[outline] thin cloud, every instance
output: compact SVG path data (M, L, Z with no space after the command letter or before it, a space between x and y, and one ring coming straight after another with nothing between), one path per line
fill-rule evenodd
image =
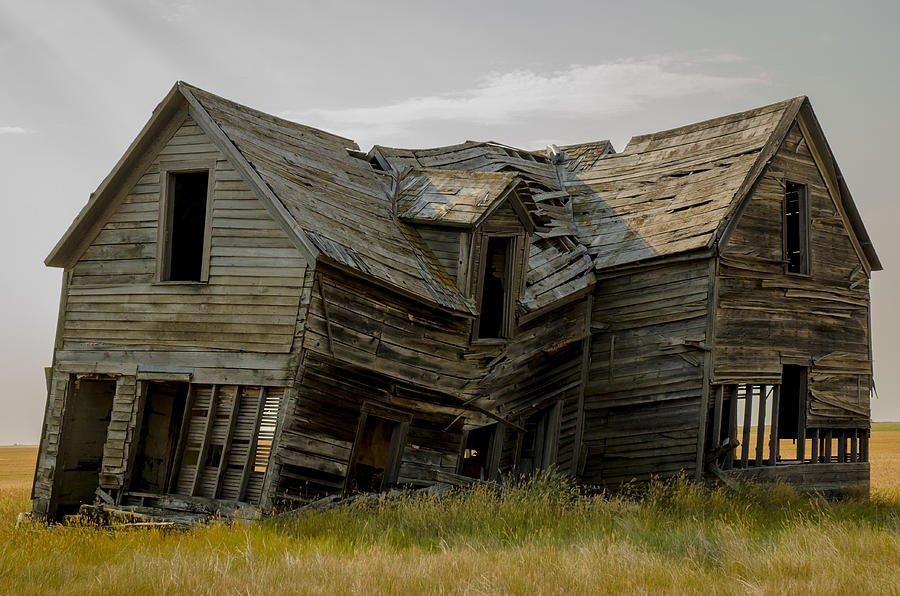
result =
M0 126L0 135L9 134L29 134L35 131L29 129L21 127L11 126Z
M473 88L452 93L408 98L386 105L337 109L314 109L284 112L286 118L337 131L357 139L393 136L423 122L460 121L490 125L506 124L527 118L554 117L559 118L607 117L635 111L651 101L702 95L725 95L740 93L748 88L768 83L762 75L714 74L708 72L716 66L728 65L734 71L741 58L733 55L694 55L677 57L652 57L589 65L574 65L566 69L549 73L541 73L525 69L508 72L494 72L486 76Z

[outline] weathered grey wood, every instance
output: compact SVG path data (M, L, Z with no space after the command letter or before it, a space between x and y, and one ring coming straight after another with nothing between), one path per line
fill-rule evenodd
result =
M728 438L737 442L737 387L734 385L728 385L727 389L729 396L729 423ZM728 451L723 468L728 470L733 468L736 455L736 447Z
M232 406L229 412L225 441L223 445L221 458L219 464L216 474L214 493L212 498L216 499L220 498L222 487L222 483L227 466L229 457L231 453L231 448L235 427L238 421L238 413L241 396L242 387L236 384L232 402Z
M723 415L723 407L724 385L718 385L715 389L715 396L713 414L713 427L710 448L716 450L719 446L721 435L721 423Z
M770 434L770 458L769 465L776 465L779 458L779 440L778 438L780 398L780 393L781 385L774 385L773 392L771 421Z
M200 482L205 461L209 447L210 439L216 415L218 397L219 385L213 385L211 391L210 401L204 425L204 429L203 436L199 451L194 477L192 481L190 493L191 496L196 495Z
M755 464L758 466L763 465L764 461L763 458L765 438L765 419L767 402L766 385L758 385L759 394L758 413L757 434L756 459Z
M810 457L812 463L820 463L820 458L819 454L820 452L820 442L819 429L816 428L812 430L811 452Z
M750 448L750 437L752 425L752 386L747 385L744 397L745 401L744 410L742 442L741 461L741 467L744 468L748 467Z
M191 417L195 397L194 384L189 384L181 419L181 426L172 462L173 462L166 484L166 488L165 492L172 493L181 469L181 464L189 432Z

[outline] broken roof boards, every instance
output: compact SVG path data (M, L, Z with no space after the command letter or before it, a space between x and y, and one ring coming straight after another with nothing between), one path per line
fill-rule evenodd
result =
M763 459L710 454L738 427L737 403L779 413L808 448L771 464L826 464L826 441L843 441L844 449L828 448L827 464L844 463L839 489L867 482L868 392L872 382L867 277L881 266L807 99L801 97L742 113L632 139L621 154L607 140L527 151L489 141L426 149L373 148L365 155L348 139L268 115L178 82L46 260L67 270L35 491L35 510L53 515L93 495L126 506L162 506L172 493L206 508L225 499L269 507L275 499L300 500L331 492L430 482L429 477L465 474L488 478L555 465L589 483L610 484L680 471L742 473ZM184 172L206 172L208 191L203 250L205 278L188 282L167 281L159 265L172 232L172 189ZM809 273L799 277L784 270L784 181L804 188ZM485 292L502 293L490 302L503 320L487 339L478 332ZM822 486L838 473L820 466L821 473L787 474ZM72 429L94 434L78 453ZM791 380L806 370L803 392Z

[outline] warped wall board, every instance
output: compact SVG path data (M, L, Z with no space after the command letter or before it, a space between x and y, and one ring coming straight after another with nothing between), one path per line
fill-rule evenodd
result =
M578 443L578 421L582 391L584 337L588 334L587 300L583 299L562 309L548 313L520 327L517 334L508 344L506 354L493 368L482 384L482 392L496 400L502 415L521 424L524 419L557 403L561 404L555 464L562 471L575 473L580 447ZM501 468L504 472L511 471L515 462L508 457ZM515 433L504 442L504 452L515 445Z
M128 353L161 351L192 352L230 351L246 353L288 354L291 349L297 321L301 290L307 264L238 173L189 117L166 145L72 269L68 292L60 360L86 361L91 357L84 354L103 346L104 354L98 354L95 359L109 359L107 350L116 350L114 357L141 362L141 355ZM155 283L160 191L160 162L200 159L215 163L211 241L208 283ZM219 357L215 368L271 368L271 364L231 362ZM276 359L271 362L282 368L287 362ZM171 364L191 365L182 361Z
M695 470L702 389L704 352L683 343L705 341L710 277L709 258L690 261L659 261L651 265L631 269L598 280L593 303L593 326L604 330L593 335L591 344L590 371L584 401L584 444L587 456L583 477L586 483L613 486L633 479L646 480L653 474L670 475L682 470Z
M784 362L811 366L808 426L831 426L868 420L871 370L868 312L868 280L842 220L798 126L794 125L786 140L761 177L721 255L717 284L718 294L715 329L714 383L758 382L779 383ZM810 275L786 274L783 255L783 205L786 180L807 185L811 226L809 231Z
M302 379L298 389L299 397L289 412L274 455L279 470L275 498L310 498L341 490L345 481L362 406L367 402L410 413L412 417L400 463L398 483L414 485L425 483L428 469L438 468L446 472L455 472L463 422L456 420L460 412L457 401L421 390L410 384L399 383L378 373L341 363L309 353L304 361Z

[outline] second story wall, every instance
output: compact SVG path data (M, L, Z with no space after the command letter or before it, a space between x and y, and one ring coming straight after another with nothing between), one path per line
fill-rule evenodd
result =
M64 362L95 362L99 359L150 365L279 370L275 377L287 377L287 361L298 326L298 311L308 264L223 154L213 144L189 116L155 159L70 272L58 360ZM165 168L201 162L209 164L213 180L211 222L208 228L208 282L158 282L158 250L161 189ZM280 353L280 358L262 357Z
M815 162L799 125L795 123L787 138L761 178L722 253L717 278L718 295L715 326L714 383L780 383L784 364L808 367L810 394L808 421L811 426L868 421L871 368L868 279L836 205ZM787 182L805 185L808 204L808 273L787 272L784 212L785 191Z

